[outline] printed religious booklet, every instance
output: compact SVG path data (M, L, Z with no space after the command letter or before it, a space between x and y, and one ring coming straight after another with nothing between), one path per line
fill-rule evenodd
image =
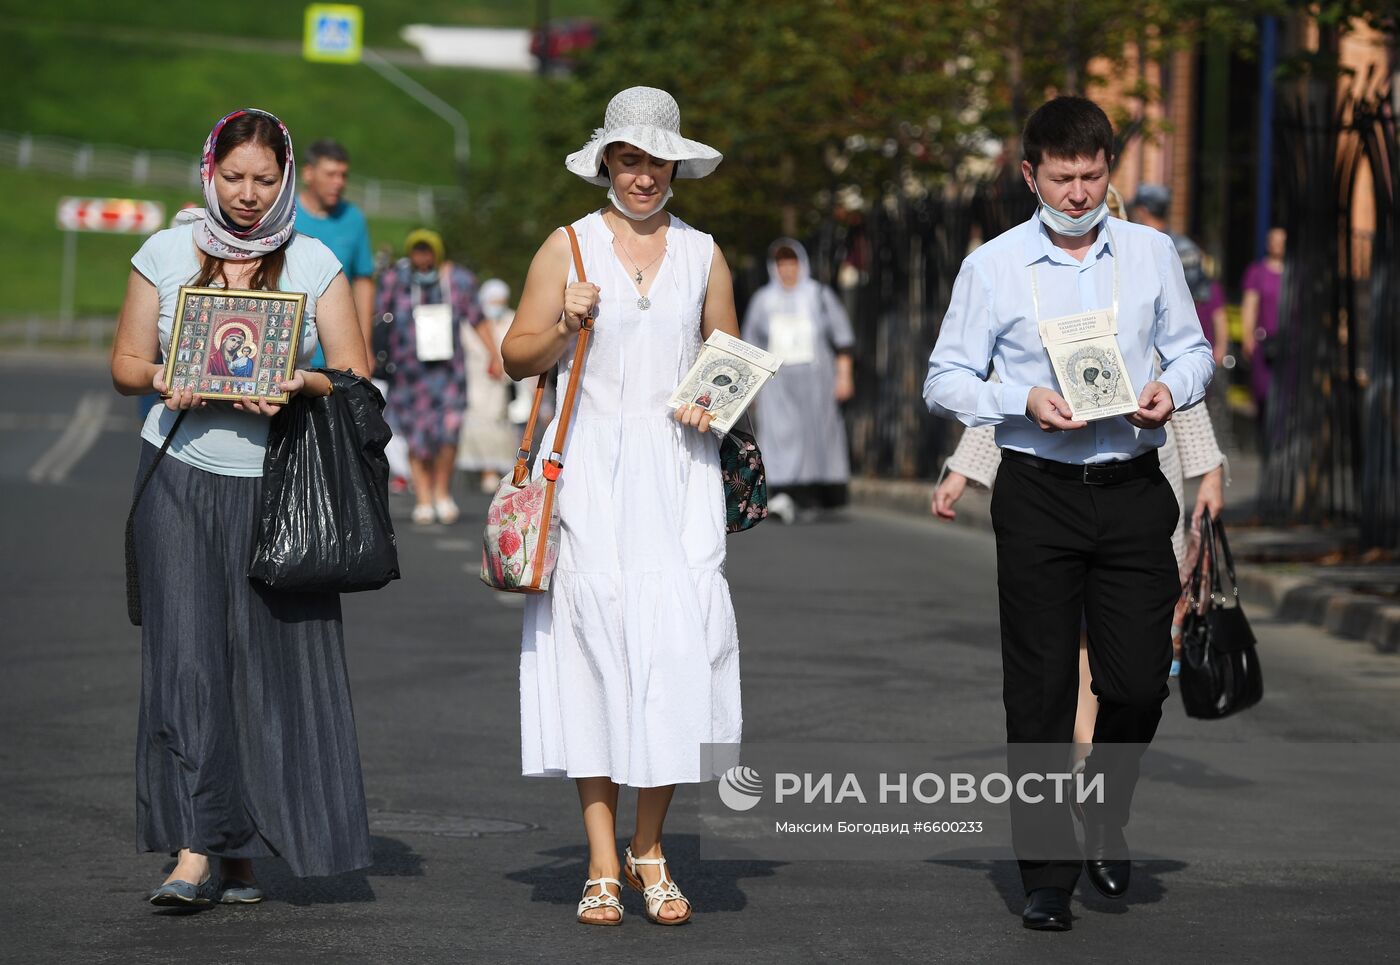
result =
M753 345L718 330L711 334L702 346L696 361L667 403L673 410L687 404L694 404L709 411L712 417L711 429L726 435L739 419L762 387L779 369L781 362L777 357Z
M1091 421L1137 412L1137 395L1131 383L1123 357L1116 341L1116 320L1110 311L1100 310L1046 320L1040 323L1041 336L1051 360L1062 395L1070 405L1073 419Z

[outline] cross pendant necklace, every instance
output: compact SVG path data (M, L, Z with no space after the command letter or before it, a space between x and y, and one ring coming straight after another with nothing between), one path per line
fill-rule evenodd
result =
M634 270L632 277L635 285L639 286L643 283L644 272L659 260L664 254L666 249L664 245L658 254L644 266L639 267L627 248L620 236L616 236L617 245L631 264ZM637 301L638 308L645 311L650 308L651 302L647 296L639 294Z
M624 243L619 238L618 242L634 269L633 282L639 286L642 284L644 272L654 264L664 254L665 250L664 246L661 252L644 266L638 267L636 262L626 248Z

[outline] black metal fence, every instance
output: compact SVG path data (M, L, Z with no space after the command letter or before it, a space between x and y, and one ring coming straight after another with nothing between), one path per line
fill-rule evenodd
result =
M920 400L928 360L961 263L974 241L989 239L1031 215L1035 202L1013 170L1005 178L984 185L968 197L907 199L883 203L864 213L832 212L809 242L814 275L837 288L851 314L856 334L855 364L856 396L845 408L854 473L891 478L930 478L936 475L957 437L956 426L928 414Z
M1356 524L1365 547L1400 547L1400 333L1400 245L1397 240L1400 163L1394 103L1388 91L1338 98L1334 87L1318 83L1280 105L1275 137L1281 219L1289 236L1279 313L1279 330L1266 415L1266 442L1260 488L1260 511L1270 523Z

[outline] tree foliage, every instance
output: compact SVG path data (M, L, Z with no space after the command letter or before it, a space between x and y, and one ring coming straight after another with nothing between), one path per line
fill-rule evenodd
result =
M1205 37L1247 49L1254 41L1259 15L1297 13L1297 0L1083 0L966 0L934 4L919 0L793 0L763 5L747 0L712 0L704 4L657 4L651 0L620 0L599 41L571 77L543 80L536 102L538 139L521 153L499 152L486 179L469 187L471 199L455 227L484 267L519 281L530 257L550 230L602 202L604 192L564 172L563 159L587 140L613 94L634 84L666 88L681 104L683 134L714 145L726 158L714 176L700 181L678 180L673 211L715 235L731 255L759 252L779 233L806 230L837 192L873 203L893 191L941 191L986 174L1001 144L1016 137L1026 115L1051 91L1093 93L1111 79L1145 103L1157 95L1145 82L1123 82L1128 60L1156 59ZM1317 15L1337 19L1383 12L1392 0L1326 0Z

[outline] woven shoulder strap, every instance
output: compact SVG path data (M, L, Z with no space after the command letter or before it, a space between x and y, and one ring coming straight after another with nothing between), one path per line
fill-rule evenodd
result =
M562 469L562 453L576 401L577 390L582 378L585 353L594 323L593 318L585 318L578 334L571 370L571 374L552 450L543 471L548 479L557 479ZM549 378L548 374L542 374L538 379L531 411L518 450L513 477L514 486L523 486L529 477L529 463L538 416ZM570 224L565 229L570 242L573 261L578 281L587 282L577 234ZM556 383L559 369L557 365L553 371Z

